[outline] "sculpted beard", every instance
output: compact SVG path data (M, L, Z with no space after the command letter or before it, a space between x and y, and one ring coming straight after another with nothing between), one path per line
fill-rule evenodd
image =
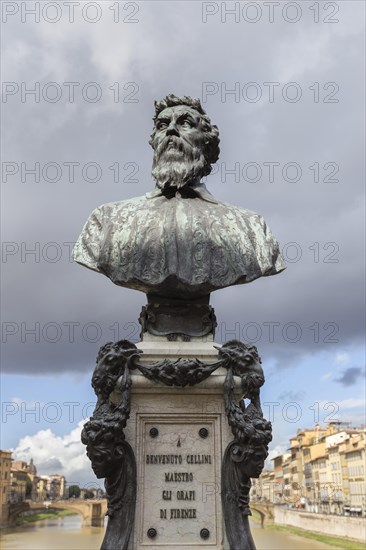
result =
M175 136L169 136L163 140L154 152L152 171L152 176L159 188L164 189L170 187L174 187L179 189L192 183L203 176L203 171L207 164L207 162L201 150L197 147L193 147L184 140Z

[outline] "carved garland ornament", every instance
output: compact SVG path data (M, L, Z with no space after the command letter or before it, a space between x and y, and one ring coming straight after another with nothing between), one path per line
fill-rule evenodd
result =
M130 371L138 369L147 379L170 386L182 387L195 385L206 379L221 366L227 369L224 391L225 409L234 438L225 451L222 466L222 503L227 537L232 550L254 550L255 546L250 531L248 518L250 514L249 503L250 477L259 477L268 453L268 444L272 439L270 423L263 418L260 402L260 388L264 382L264 375L256 348L234 340L228 342L218 349L218 360L212 363L204 363L199 360L179 359L173 362L167 359L150 365L139 363L141 352L132 342L122 340L115 343L107 343L99 351L92 379L92 385L97 396L97 403L92 417L84 426L81 438L87 449L87 454L91 461L93 470L98 478L105 478L109 520L101 550L127 549L133 526L136 497L136 461L132 448L125 440L124 429L130 414L131 386ZM238 376L241 381L242 397L236 402L234 376ZM117 390L122 397L119 403L112 402L111 394ZM251 402L245 406L245 399Z

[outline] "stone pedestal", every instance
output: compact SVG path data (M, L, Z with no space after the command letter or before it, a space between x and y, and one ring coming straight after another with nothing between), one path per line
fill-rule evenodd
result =
M135 371L132 377L131 414L125 430L126 439L134 450L137 466L137 501L133 535L128 549L198 550L206 547L215 550L228 548L224 541L224 525L222 513L220 480L222 459L226 447L233 438L224 409L224 383L226 370L220 369L196 386L183 388L173 387L150 381ZM137 347L142 350L141 363L150 363L164 359L197 359L210 362L217 360L217 351L213 346L213 342L169 342L160 340L137 343Z

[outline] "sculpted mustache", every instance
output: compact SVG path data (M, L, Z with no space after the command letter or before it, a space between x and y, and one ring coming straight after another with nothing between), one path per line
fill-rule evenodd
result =
M175 136L168 136L162 141L157 150L158 157L159 156L164 152L166 151L168 147L170 142L174 142L178 147L179 151L188 153L191 152L192 148L189 144L182 139Z

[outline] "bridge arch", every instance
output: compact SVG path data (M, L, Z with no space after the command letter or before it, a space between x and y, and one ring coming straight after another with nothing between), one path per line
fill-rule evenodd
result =
M103 527L107 508L107 503L105 499L95 500L70 499L66 500L59 500L46 504L38 502L22 502L9 506L8 523L10 526L14 525L18 516L27 511L41 512L50 511L55 509L62 510L60 509L69 510L81 515L83 524L84 526Z
M7 523L9 527L15 526L17 517L30 509L29 503L23 501L18 503L10 504L8 508L8 514Z
M264 528L264 523L266 516L266 514L261 510L254 506L250 506L251 510L255 511L259 514L261 523L261 528Z
M255 501L250 503L250 509L257 512L259 514L261 522L261 527L263 528L264 527L264 523L266 519L273 520L274 518L274 508L273 504L267 503L260 503Z

